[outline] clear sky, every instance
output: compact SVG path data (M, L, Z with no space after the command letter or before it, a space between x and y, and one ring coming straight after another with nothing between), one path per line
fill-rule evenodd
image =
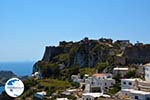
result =
M150 43L150 0L0 0L0 61L34 61L38 60L42 58L44 52L45 46L52 45L58 45L59 41L64 40L69 41L71 40L76 41L80 40L85 37L93 38L94 39L98 39L102 37L111 38L115 40L118 39L130 39L134 44L137 40L146 43Z

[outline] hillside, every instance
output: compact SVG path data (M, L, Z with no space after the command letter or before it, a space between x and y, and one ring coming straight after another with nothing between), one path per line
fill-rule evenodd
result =
M45 70L54 74L67 67L71 67L75 66L81 68L93 68L98 67L104 65L104 67L100 69L103 71L107 66L107 71L111 71L112 68L119 65L119 66L124 65L141 63L145 63L150 61L150 53L148 52L150 49L150 45L146 45L139 43L133 45L129 40L118 40L113 42L113 40L112 39L108 39L102 38L97 40L87 39L89 38L85 38L82 40L77 42L69 41L71 42L61 41L59 44L59 46L47 46L45 50L45 52L43 58L34 65L33 72L37 71L46 72Z
M8 79L9 79L13 77L17 77L13 72L9 71L0 71L0 85L4 85Z

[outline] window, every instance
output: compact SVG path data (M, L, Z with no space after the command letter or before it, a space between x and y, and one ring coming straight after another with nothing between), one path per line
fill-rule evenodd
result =
M135 96L135 99L138 100L139 99L138 96Z
M129 81L129 85L132 85L131 81L130 83Z
M91 83L94 84L94 82Z
M150 97L147 97L146 100L150 100Z
M123 82L124 86L126 83L127 82Z
M147 70L147 68L144 69Z
M110 84L113 85L113 83Z
M146 67L145 70L149 71L148 67L147 69Z
M111 78L111 76L107 76L107 78Z

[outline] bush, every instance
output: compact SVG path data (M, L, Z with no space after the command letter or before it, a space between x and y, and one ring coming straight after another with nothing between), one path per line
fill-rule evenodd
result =
M68 96L66 97L70 100L76 100L78 99L74 96Z
M103 72L103 70L109 65L107 63L103 62L99 62L98 64L97 62L96 69L97 69L99 73Z
M73 67L68 67L64 69L61 71L60 70L60 75L62 78L63 79L70 80L72 74L73 75L77 75L79 72L79 68L80 70L79 66L71 66Z
M109 89L108 93L112 95L116 94L119 90L120 92L121 86L120 88L120 83L117 82L117 83L113 85L111 89Z
M136 78L136 70L131 70L126 73L125 78Z
M96 72L95 68L80 68L80 70L79 71L82 77L83 78L85 74L91 75L95 73Z
M25 89L25 91L36 85L37 85L37 81L33 79L28 79L24 81Z
M79 88L80 87L80 83L76 82L71 82L71 85L76 88Z

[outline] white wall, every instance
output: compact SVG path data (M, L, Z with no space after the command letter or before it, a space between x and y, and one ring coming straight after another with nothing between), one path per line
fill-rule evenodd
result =
M97 77L89 77L89 78L85 80L85 84L88 85L89 84L91 85L87 87L91 88L89 87L93 88L94 87L99 87L99 88L103 87L104 90L110 88L114 83L115 85L115 80L110 78L111 79L106 79L108 78L103 79L100 77L101 78ZM86 90L87 92L87 89ZM89 90L89 89L88 88L88 90Z
M135 81L131 80L122 79L121 82L121 89L132 89L134 85Z
M136 94L132 94L131 92L130 97L131 99L135 100L150 100L150 94L148 95ZM137 98L138 98L139 99L137 99Z
M119 77L124 77L128 71L129 70L113 70L113 75L115 76L119 74L121 76Z
M94 97L86 95L87 96L82 96L82 100L94 100Z
M150 82L150 66L145 66L145 80Z

